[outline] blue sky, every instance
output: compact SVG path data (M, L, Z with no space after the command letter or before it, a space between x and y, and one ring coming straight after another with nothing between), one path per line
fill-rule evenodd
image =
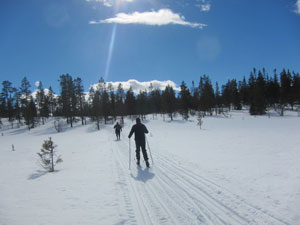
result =
M192 0L188 1L178 0L109 0L0 0L0 81L8 80L18 87L23 77L27 76L32 86L40 79L45 87L52 86L57 93L59 89L58 79L61 74L70 73L74 78L78 76L82 78L86 90L103 76L106 81L118 82L133 79L143 81L160 80L158 81L172 80L178 85L184 80L190 87L192 81L199 82L199 77L204 74L209 75L213 83L218 82L223 85L228 79L235 78L239 80L244 76L248 76L253 67L260 69L264 66L271 75L274 68L280 70L287 68L293 71L300 72L300 0Z

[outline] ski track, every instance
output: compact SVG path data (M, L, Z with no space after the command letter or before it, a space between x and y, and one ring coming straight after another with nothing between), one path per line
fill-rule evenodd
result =
M274 216L270 213L256 206L254 206L241 197L223 188L214 182L183 167L174 160L169 160L167 157L157 153L154 155L155 163L152 168L143 170L144 164L141 168L133 166L136 161L131 161L131 171L128 167L128 154L129 144L122 140L126 139L122 133L121 141L111 140L111 149L115 158L116 171L120 186L119 190L122 192L123 199L127 214L123 224L142 225L194 224L217 225L225 225L229 224L236 225L246 224L273 225L288 225L288 223ZM135 148L131 144L131 159L134 159ZM141 173L140 181L133 175ZM146 177L152 174L153 178Z
M284 224L288 225L288 223L276 217L267 211L260 208L249 203L245 200L229 191L223 188L211 181L198 175L191 171L187 170L175 163L170 162L164 158L159 157L159 160L163 161L162 166L168 171L174 172L176 170L175 176L178 176L193 186L200 191L202 191L215 201L222 205L233 213L249 222L248 224ZM240 212L244 210L243 215L240 215L243 213L238 213L236 210ZM257 219L261 219L258 222ZM267 223L262 223L265 221ZM217 196L222 195L219 197Z

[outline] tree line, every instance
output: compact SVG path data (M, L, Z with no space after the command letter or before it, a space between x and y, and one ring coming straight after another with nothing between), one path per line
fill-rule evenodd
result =
M15 120L18 125L25 123L29 129L34 128L37 123L44 123L47 118L52 117L62 117L66 118L67 123L72 127L75 122L81 121L82 125L86 124L87 117L97 124L99 130L101 121L107 122L119 118L123 120L124 116L139 115L142 119L148 114L167 114L172 121L175 113L179 113L186 120L192 115L196 113L200 116L225 113L232 109L237 110L244 108L248 108L251 115L264 115L271 109L275 109L282 117L288 106L293 110L295 106L300 104L300 77L298 73L283 69L279 74L274 69L272 77L263 69L258 71L254 68L247 79L245 75L240 82L235 79L229 80L220 87L217 81L214 88L208 75L201 76L197 84L193 81L190 89L183 80L180 86L180 91L176 92L172 86L166 86L164 90L157 89L150 84L149 91L141 90L138 94L134 94L133 90L130 86L129 90L125 91L121 82L115 90L111 83L106 84L102 77L96 86L91 87L88 93L85 93L81 77L74 78L68 74L64 74L59 77L60 94L55 94L51 87L44 89L42 82L38 82L37 89L34 96L30 90L31 86L26 76L22 80L19 88L13 87L11 82L5 79L2 83L2 88L0 96L0 123L2 118L7 118L13 126Z

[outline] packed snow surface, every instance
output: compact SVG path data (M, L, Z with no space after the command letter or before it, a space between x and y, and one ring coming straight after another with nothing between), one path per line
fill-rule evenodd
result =
M49 119L45 125L41 125L29 131L25 126L11 129L7 121L3 121L4 125L0 131L0 225L77 225L81 224L96 225L134 225L168 224L172 225L195 224L256 224L263 225L300 224L300 118L295 112L289 112L282 118L273 113L270 118L266 116L249 116L247 112L230 112L229 117L221 116L204 117L202 129L197 125L197 117L184 121L178 115L173 122L166 116L149 116L142 122L148 127L147 146L151 168L145 168L145 163L141 161L141 167L136 166L134 140L127 137L134 120L126 117L120 141L116 140L112 124L102 124L98 132L94 123L83 126L78 122L74 128L65 127L62 133L56 133L53 125L54 119ZM48 173L41 168L38 162L38 154L44 141L50 137L57 146L57 154L62 156L63 163L57 165L54 173ZM131 155L131 164L128 163Z

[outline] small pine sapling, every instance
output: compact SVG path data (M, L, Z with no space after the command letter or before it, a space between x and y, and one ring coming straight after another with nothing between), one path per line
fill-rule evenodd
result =
M62 161L63 160L59 157L61 156L56 157L54 149L58 146L53 144L55 143L51 140L51 136L49 139L50 140L45 140L42 146L41 152L37 153L38 154L40 158L39 162L42 167L50 172L54 172L54 168L57 163L61 163Z

